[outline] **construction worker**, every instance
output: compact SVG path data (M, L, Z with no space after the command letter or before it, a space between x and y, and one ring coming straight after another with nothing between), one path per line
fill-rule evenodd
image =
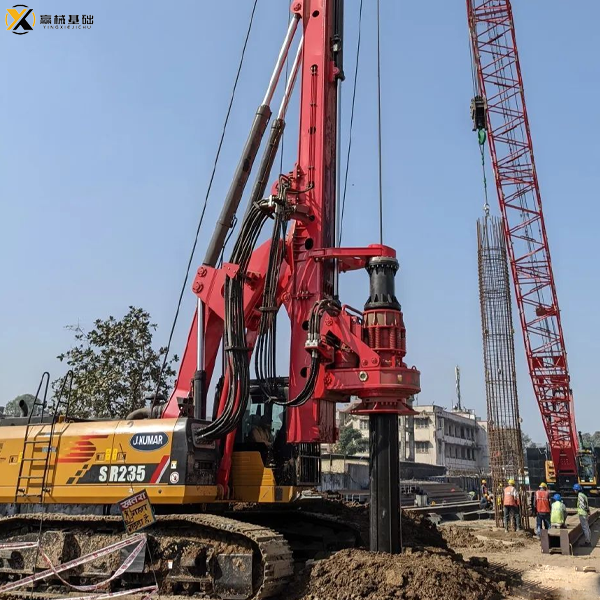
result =
M485 479L481 479L480 494L480 499L484 498L488 493L487 483Z
M508 486L504 489L503 500L504 528L509 532L509 524L514 518L515 526L515 531L521 531L520 516L520 504L519 495L515 485L515 479L508 479Z
M536 526L535 533L540 538L542 527L547 530L550 528L550 513L551 509L550 504L551 500L550 493L547 489L547 485L545 482L541 482L537 491L532 494L531 503L532 514L536 517Z
M551 526L557 528L564 528L566 520L567 514L567 510L565 505L562 501L561 494L554 494L553 498L553 502L551 506Z
M480 497L479 504L480 510L484 510L488 508L489 502L489 497L486 495Z
M578 483L573 486L573 490L577 493L577 512L581 525L585 540L585 546L591 546L591 533L588 519L590 512L588 499L583 490L582 486Z

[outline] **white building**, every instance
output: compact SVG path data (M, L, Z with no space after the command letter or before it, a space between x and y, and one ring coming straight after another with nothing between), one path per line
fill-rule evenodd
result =
M413 417L400 417L399 422L399 436L401 448L400 456L401 460L412 461L446 467L448 475L461 475L487 473L489 469L489 460L487 436L487 423L479 419L472 410L449 410L437 405L412 406L418 414ZM339 411L339 428L349 426L359 431L363 437L368 438L369 421L367 416L350 414L354 407L351 405Z
M445 466L450 474L485 473L489 470L489 460L487 436L487 423L478 419L473 411L459 410L449 411L437 405L414 406L414 408L419 414L414 417L415 429L415 452L417 461Z

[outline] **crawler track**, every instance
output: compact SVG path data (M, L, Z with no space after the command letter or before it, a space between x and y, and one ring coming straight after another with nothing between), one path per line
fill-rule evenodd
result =
M210 514L158 516L156 524L147 530L147 547L143 564L134 572L128 571L109 585L113 591L133 588L154 583L156 578L162 593L172 594L217 593L222 597L257 599L268 598L280 592L292 577L294 564L291 549L281 534L264 526ZM41 547L56 566L125 538L121 519L117 517L75 516L56 514L28 514L0 519L0 543L16 541L36 541L41 524ZM123 560L116 551L114 555L65 572L65 578L76 585L88 585L107 579ZM33 572L36 550L30 549L2 555L0 559L0 585L17 577L25 577ZM34 584L37 591L48 590L48 598L57 588L58 582L55 578ZM239 575L249 564L251 572L246 573L246 591L240 592ZM47 569L46 565L38 555L36 570ZM228 582L228 569L236 581Z

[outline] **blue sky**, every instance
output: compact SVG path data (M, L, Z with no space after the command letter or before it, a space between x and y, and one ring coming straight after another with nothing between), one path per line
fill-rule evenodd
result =
M3 183L0 224L2 289L0 297L0 405L21 393L34 391L42 370L58 376L64 368L54 357L69 347L72 335L63 326L79 322L85 329L96 317L121 316L130 304L147 308L159 326L157 342L165 343L204 196L250 10L251 0L179 1L175 17L163 2L130 0L127 4L55 1L32 4L36 14L94 14L92 30L52 31L40 27L23 37L1 32L0 52L5 78L0 94L3 134L0 156ZM454 395L454 365L461 365L463 402L484 415L485 409L477 280L475 226L483 201L477 144L470 124L470 64L464 1L435 0L425 3L382 0L385 242L397 249L401 267L397 283L407 325L408 361L422 370L421 402L450 406ZM600 93L597 32L600 4L593 0L580 0L575 11L559 0L514 0L514 10L536 158L570 362L579 429L599 430L596 355L600 333L598 258L599 118ZM255 24L195 262L200 263L255 108L263 95L288 18L288 0L259 0ZM366 1L363 23L363 44L344 234L346 245L366 245L378 240L374 28L374 3ZM545 439L525 366L522 341L517 330L516 344L523 427L537 441ZM359 0L347 0L346 67L343 125L347 133ZM369 291L365 273L342 277L342 301L361 307ZM175 338L174 351L181 354L193 304L192 292L188 293ZM291 105L283 168L294 164L296 104Z

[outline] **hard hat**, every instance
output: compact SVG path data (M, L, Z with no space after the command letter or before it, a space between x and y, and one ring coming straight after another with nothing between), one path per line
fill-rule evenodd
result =
M573 489L574 491L578 492L582 491L582 487L579 483L575 483L577 484L574 484Z
M541 482L539 485L540 488L547 488L547 484L545 482Z
M515 485L515 480L511 478L511 479L508 480L508 484L511 485Z
M481 482L482 484L486 484L486 480L484 479L482 479Z
M557 501L561 501L561 495L557 493L558 494L554 494L553 499L553 500Z

